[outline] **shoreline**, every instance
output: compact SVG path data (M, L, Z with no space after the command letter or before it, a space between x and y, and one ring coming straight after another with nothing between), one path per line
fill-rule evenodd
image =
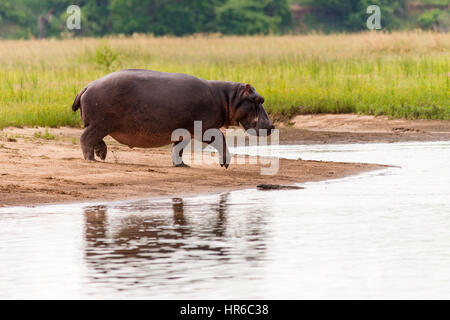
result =
M131 149L118 143L109 137L104 139L109 148L106 161L91 162L83 160L79 140L82 129L74 128L6 128L0 131L0 207L48 205L53 204L137 200L145 198L178 197L217 193L251 188L255 188L259 184L278 184L283 185L335 179L383 168L390 167L382 164L352 163L279 159L279 171L276 175L265 176L260 174L261 165L248 163L254 157L234 156L247 160L246 164L231 164L228 169L220 167L216 160L211 164L195 164L188 168L173 168L170 156L170 146L151 149ZM450 140L450 121L392 120L376 117L349 115L310 115L294 117L289 128L280 124L280 144L358 143Z
M64 205L72 205L76 206L83 205L90 207L92 206L103 205L104 201L107 205L122 204L126 202L145 201L153 201L170 199L187 198L202 196L207 196L218 195L235 191L239 191L257 189L256 186L246 186L248 187L243 187L224 189L216 189L211 191L197 192L187 192L174 195L143 195L121 199L116 199L110 200L102 198L95 198L87 200L75 201L60 201L45 203L13 204L15 205L2 205L0 200L0 213L2 209L29 208L46 207ZM298 182L293 182L289 184L285 184L282 186L292 186L299 183L303 183L320 182L343 179L348 177L357 176L390 168L397 167L390 165L368 164L366 165L374 165L374 167L336 177L332 177L328 179L323 179ZM261 192L269 192L272 190L261 190ZM301 186L299 190L308 188ZM356 163L359 164L365 165L365 163ZM354 164L352 163L343 163L346 164Z
M217 187L213 187L213 190L207 190L203 188L194 188L189 191L186 189L180 192L170 193L172 192L165 193L153 192L152 190L139 192L133 192L133 196L120 192L126 190L115 190L113 195L103 196L99 194L105 192L102 190L86 195L86 198L79 198L79 194L74 194L72 190L68 192L45 188L30 190L23 189L18 191L14 186L8 190L12 185L10 184L5 187L0 182L0 208L26 207L31 208L41 206L63 205L84 203L93 205L100 202L106 202L110 203L130 201L149 200L153 200L171 198L179 198L211 195L241 190L256 189L259 182L251 184L239 184L225 188ZM334 162L322 161L298 160L300 165L310 163L321 163L324 168L343 171L333 171L331 176L324 176L318 175L305 180L302 177L297 180L291 180L288 178L263 181L260 183L273 184L279 184L283 186L292 186L296 184L325 181L334 180L357 175L388 168L393 166L380 164L362 163ZM63 196L65 199L67 195L74 196L63 200L59 196L55 198L52 193ZM113 198L118 192L122 193L121 198ZM10 198L11 191L19 193ZM270 192L270 190L264 190L261 192ZM32 191L33 195L27 196Z

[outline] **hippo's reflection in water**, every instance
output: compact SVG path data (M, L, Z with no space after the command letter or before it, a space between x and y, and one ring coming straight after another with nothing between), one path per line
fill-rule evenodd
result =
M221 278L229 276L223 270L224 264L235 265L241 263L256 265L264 260L266 244L265 225L262 213L248 217L242 212L232 214L232 219L229 219L227 199L229 195L225 193L207 204L176 198L169 200L142 202L115 207L93 206L84 208L85 224L85 258L90 279L94 282L103 282L120 290L131 285L138 285L149 287L168 279L176 279L184 281L195 280L194 274L203 268L208 270L208 276ZM213 271L217 267L217 273Z

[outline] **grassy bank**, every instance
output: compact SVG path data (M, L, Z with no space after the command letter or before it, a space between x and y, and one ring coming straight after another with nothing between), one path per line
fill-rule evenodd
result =
M435 119L450 119L450 77L449 71L450 34L426 33L366 33L345 35L317 35L270 37L224 37L156 38L141 36L129 38L13 41L0 41L0 126L57 126L62 125L79 126L79 114L73 114L70 108L76 94L89 82L110 72L124 68L144 68L163 71L188 73L207 79L218 79L252 83L266 99L266 107L270 113L280 113L288 116L297 113L346 113L350 112L401 117Z

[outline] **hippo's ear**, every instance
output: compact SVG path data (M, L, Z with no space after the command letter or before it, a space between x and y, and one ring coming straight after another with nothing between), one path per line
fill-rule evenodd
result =
M250 84L246 84L242 92L243 97L244 96L248 96L252 91L252 86Z

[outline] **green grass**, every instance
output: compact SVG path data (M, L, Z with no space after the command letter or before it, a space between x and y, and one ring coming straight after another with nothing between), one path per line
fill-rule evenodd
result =
M34 138L49 140L56 140L57 137L49 132L48 129L49 128L46 128L44 133L43 133L39 131L34 133Z
M398 117L432 119L450 119L450 79L449 68L450 34L428 33L390 33L372 33L355 34L249 37L195 37L181 38L137 36L128 38L12 41L0 41L0 127L11 126L80 126L79 112L71 112L71 105L77 93L90 82L112 71L124 68L144 68L162 71L187 73L208 79L217 79L250 83L266 98L265 106L269 113L287 116L303 113L358 113Z

